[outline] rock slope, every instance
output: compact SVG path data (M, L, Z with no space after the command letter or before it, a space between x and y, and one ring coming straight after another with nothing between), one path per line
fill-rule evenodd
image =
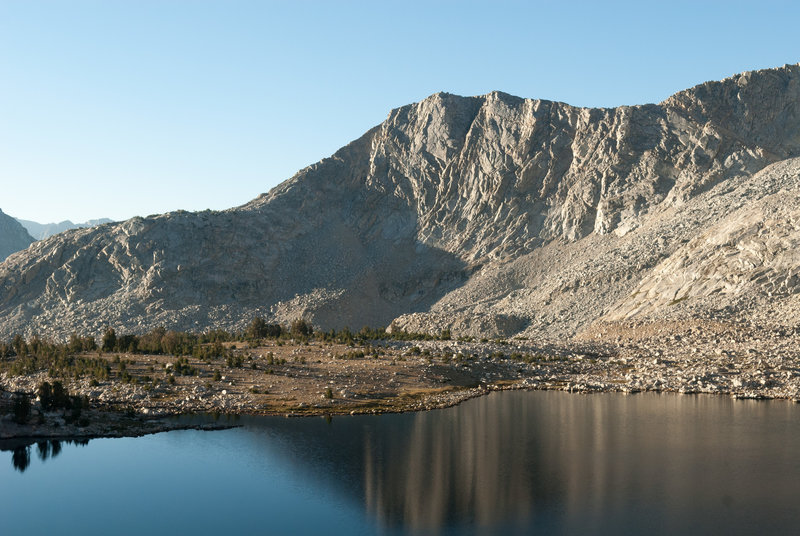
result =
M34 240L20 224L13 218L0 211L0 261L4 260L11 254L24 249L28 247Z
M460 97L441 93L391 112L387 120L342 149L244 206L221 212L176 213L66 232L42 241L0 265L0 335L31 331L62 337L73 329L98 332L106 322L136 332L160 325L185 329L242 326L256 313L281 322L303 314L321 328L386 324L417 330L449 329L471 335L571 336L598 321L615 322L672 315L736 314L746 311L753 319L779 306L792 311L794 207L800 152L800 65L745 73L685 90L658 104L602 109L577 108L563 103L519 98L497 92L478 97Z

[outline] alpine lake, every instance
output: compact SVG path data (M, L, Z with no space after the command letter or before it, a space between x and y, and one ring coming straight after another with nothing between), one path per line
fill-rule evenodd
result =
M5 535L214 534L338 535L377 534L796 534L800 527L800 405L785 401L734 400L715 396L659 394L573 394L550 391L506 391L474 399L452 408L416 413L324 418L218 417L237 427L219 431L172 431L136 438L41 442L0 452L0 533ZM206 421L213 417L199 416L180 419Z

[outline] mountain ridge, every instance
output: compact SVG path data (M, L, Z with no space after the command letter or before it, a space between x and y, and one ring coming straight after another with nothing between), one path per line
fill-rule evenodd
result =
M663 231L652 245L642 238L659 218L682 210L698 198L720 202L727 184L737 184L774 164L800 156L800 65L744 73L681 91L659 103L611 108L578 108L560 102L517 98L498 91L474 98L437 93L419 102L393 109L385 121L341 149L246 204L220 212L172 213L65 233L43 241L0 265L0 335L33 330L61 337L72 330L98 332L106 322L134 332L161 325L186 329L241 326L256 314L281 322L303 314L322 328L386 324L421 330L452 328L462 334L572 336L613 309L629 289L708 222L698 216L683 233ZM610 286L601 312L583 303L591 296L591 285L581 287L580 263L587 264L585 281ZM627 243L629 265L614 256L614 243ZM605 275L588 260L594 250L604 256L596 266L618 266ZM564 282L559 262L579 274ZM585 288L569 299L571 288ZM752 196L768 195L756 187ZM541 290L553 286L550 296Z
M13 218L4 213L0 209L0 261L4 260L10 255L16 252L27 248L34 240L23 227Z
M74 223L70 220L66 220L56 223L47 223L43 224L33 221L15 218L28 232L35 240L40 240L69 229L89 227L92 227L106 223L111 223L113 220L106 218L94 219L79 223Z

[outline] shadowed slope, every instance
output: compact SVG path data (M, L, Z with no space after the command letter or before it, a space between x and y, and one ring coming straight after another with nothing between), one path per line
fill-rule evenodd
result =
M27 248L34 240L27 232L16 220L0 211L0 262L10 255L16 252Z

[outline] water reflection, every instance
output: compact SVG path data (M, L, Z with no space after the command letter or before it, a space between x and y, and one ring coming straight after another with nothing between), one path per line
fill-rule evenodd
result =
M17 471L23 472L27 469L30 464L30 449L29 445L24 447L18 447L13 450L12 459L12 464Z
M638 397L610 396L582 396L548 393L509 393L474 401L454 411L417 414L411 426L387 440L387 434L364 436L364 499L367 510L387 524L432 534L461 524L493 532L500 527L520 533L536 528L571 532L627 531L634 527L682 532L689 530L759 530L759 523L797 523L800 517L794 506L800 498L800 463L793 454L800 445L796 407L782 401L769 404L708 397L649 395Z
M243 419L253 448L279 458L312 485L361 502L367 514L388 531L407 531L430 534L457 533L467 527L475 533L527 533L534 529L548 532L609 531L653 530L655 524L663 531L759 529L756 520L778 523L800 522L800 515L793 505L800 499L800 460L792 454L800 447L800 429L795 425L800 408L785 402L735 401L722 397L658 395L577 395L547 392L513 392L487 396L447 410L414 414L335 418L328 425L321 419Z
M101 441L108 462L127 474L124 486L139 479L143 490L153 494L152 481L163 482L164 500L192 495L193 490L225 486L225 493L213 495L214 509L236 511L239 525L263 526L263 509L298 490L308 494L294 511L284 505L269 512L270 522L284 521L287 533L304 516L308 497L331 504L331 511L354 511L351 521L383 533L459 534L602 533L791 533L800 522L800 485L800 426L800 406L785 402L735 401L721 397L658 395L581 395L547 392L506 392L472 400L456 408L415 414L301 419L243 417L235 422L244 427L222 432L169 432L141 440ZM40 442L12 447L12 466L21 473L31 464L51 459L68 450L63 442ZM159 446L133 467L124 463L140 445ZM89 489L107 489L108 471L99 471ZM223 465L206 484L187 484ZM184 505L177 498L176 511L192 507L197 495ZM223 485L225 477L243 469L242 476ZM185 529L186 519L179 516L174 522ZM271 501L264 500L265 489L274 494ZM258 506L241 508L254 500Z
M27 441L6 441L0 444L0 451L7 450L12 450L12 464L15 469L20 472L25 472L31 464L31 453L32 445L35 444L37 455L40 461L44 462L50 458L54 458L60 455L62 451L62 443L69 445L84 446L88 445L89 439L71 439L69 440L40 440L33 442L33 440Z
M364 493L366 509L387 525L398 525L417 530L431 531L454 523L490 527L502 522L507 525L527 526L538 511L546 511L549 504L561 502L563 494L562 484L549 478L540 435L536 432L537 420L523 399L504 398L500 400L479 399L455 412L429 413L418 414L409 430L389 441L366 436L364 446Z

